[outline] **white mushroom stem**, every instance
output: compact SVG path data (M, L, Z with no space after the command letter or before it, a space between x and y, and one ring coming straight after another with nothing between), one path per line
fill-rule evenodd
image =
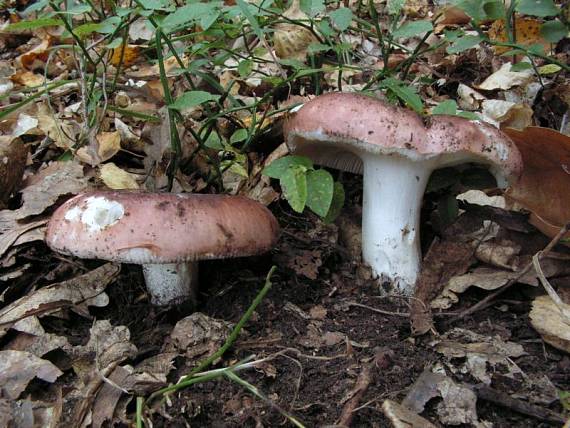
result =
M143 264L143 272L147 289L151 297L151 303L155 305L159 305L163 306L177 304L185 300L189 300L195 303L198 274L198 262L183 262L181 263L159 264Z
M389 155L376 156L367 154L362 156L364 165L363 209L362 228L362 242L363 260L370 265L375 276L386 277L392 280L401 293L411 296L420 269L421 261L421 253L419 236L421 203L428 179L433 169L431 161L415 161L396 155Z

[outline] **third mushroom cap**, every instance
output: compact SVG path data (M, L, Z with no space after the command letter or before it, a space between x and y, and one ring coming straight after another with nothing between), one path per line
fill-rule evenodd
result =
M518 177L522 169L521 155L512 141L497 129L487 124L454 116L432 116L424 123L421 117L412 111L393 106L374 97L353 93L330 93L315 98L301 107L285 124L285 138L290 149L300 155L308 156L315 162L325 166L363 174L362 248L364 261L371 266L376 276L384 276L393 280L402 293L411 294L420 269L419 215L424 191L431 173L436 169L471 162L487 165L501 187Z

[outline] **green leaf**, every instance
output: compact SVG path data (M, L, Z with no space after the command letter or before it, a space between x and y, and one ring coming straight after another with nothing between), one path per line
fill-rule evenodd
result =
M388 14L393 15L399 15L402 10L405 4L405 0L388 0L387 7Z
M339 31L343 31L347 29L350 25L353 18L352 11L348 8L343 7L333 11L329 15L332 21L335 25Z
M239 129L235 132L234 132L230 138L230 142L232 145L239 142L244 141L248 138L249 134L247 129Z
M316 43L310 43L307 49L309 53L314 54L327 51L331 49L331 46L326 44Z
M205 146L212 149L219 150L223 150L224 148L219 136L216 132L211 132L208 137L204 143Z
M150 10L159 10L166 11L171 9L170 2L167 0L139 0L139 2L145 9Z
M78 36L80 38L82 38L94 32L101 32L102 24L96 23L88 23L77 26L73 30L74 34Z
M244 78L250 75L253 69L253 61L249 60L241 60L238 66L238 72L240 76L240 77Z
M64 24L60 19L52 18L42 18L29 21L27 20L12 24L8 25L5 29L7 31L13 31L32 30L49 26L56 26Z
M461 37L454 41L452 45L447 47L446 50L449 54L459 53L472 48L478 45L483 39L480 35L466 35Z
M420 21L414 21L405 23L393 32L392 34L394 38L400 38L398 37L407 38L414 37L426 32L433 30L433 24L429 21L422 20Z
M542 24L540 31L541 36L547 41L551 43L556 43L561 40L568 35L568 28L562 22L557 20L552 20L554 21L549 21Z
M123 44L123 39L122 37L118 37L114 39L109 43L106 46L107 49L113 49L117 48Z
M532 65L530 63L526 62L518 62L520 63L513 64L511 67L510 71L514 72L518 72L530 69L532 68Z
M421 99L412 87L406 85L401 81L397 79L393 78L386 78L381 82L381 86L388 88L390 90L407 105L420 114L423 110L423 104Z
M457 111L457 103L453 100L447 100L440 103L432 110L432 114L435 115L456 115Z
M62 10L61 12L58 12L58 14L81 15L80 14L88 13L92 11L92 7L88 4L77 4L70 7L66 10Z
M467 111L459 111L455 114L458 116L469 120L480 120L480 119L475 113Z
M246 3L242 0L236 0L236 2L243 14L249 22L253 30L257 37L261 40L264 38L263 31L260 26L257 20L253 14L250 9L250 5Z
M220 95L215 95L205 91L188 91L183 94L176 99L173 104L170 105L169 108L178 110L182 110L194 107L206 102L210 101L214 101L220 98Z
M281 176L280 181L284 196L294 211L301 213L303 211L307 200L307 188L306 169L300 165L295 165L285 171L285 173Z
M195 3L177 8L162 21L161 26L165 32L171 32L183 27L188 26L197 22L205 29L208 29L204 25L208 26L216 20L219 15L218 2L210 2L208 3Z
M505 19L505 7L502 1L496 0L456 0L452 3L461 9L477 23L486 20L490 20Z
M336 34L334 30L331 26L328 21L324 20L322 20L317 24L318 30L319 28L320 33L326 37L332 37Z
M326 223L332 223L340 213L344 204L345 196L343 185L338 182L334 182L333 196L332 201L330 206L329 211L323 220Z
M320 12L323 12L325 9L324 0L300 0L300 7L303 12L312 17L313 16Z
M326 216L330 208L332 202L334 189L334 182L333 178L329 172L323 169L319 169L306 172L307 184L307 198L306 205L315 213L322 217Z
M558 15L560 11L554 4L553 0L520 0L515 8L518 13L534 16L541 17L553 16Z
M263 170L262 174L272 178L280 179L284 175L286 171L292 167L297 166L302 166L307 170L313 168L313 163L309 158L301 156L285 156L274 161Z

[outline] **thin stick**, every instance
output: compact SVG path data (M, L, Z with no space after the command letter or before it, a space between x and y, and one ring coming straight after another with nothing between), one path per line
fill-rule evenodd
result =
M349 427L351 423L356 410L370 383L372 383L375 377L377 369L386 369L389 365L394 355L393 351L384 349L377 352L372 361L363 367L350 394L350 398L344 406L340 417L338 421L335 425L343 427Z
M533 262L531 261L513 278L500 288L495 291L476 304L465 310L449 321L449 323L453 323L483 308L488 306L489 302L491 301L508 289L533 268ZM537 253L540 260L548 254L558 243L570 229L570 223L568 223L561 228L559 232L541 252Z
M502 392L487 386L484 385L474 388L478 398L507 408L522 414L530 416L542 421L559 424L560 423L564 423L565 419L563 416L547 409L533 405L529 403L513 398Z

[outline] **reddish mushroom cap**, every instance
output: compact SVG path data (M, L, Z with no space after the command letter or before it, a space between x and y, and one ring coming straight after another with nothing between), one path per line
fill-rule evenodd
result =
M428 118L426 125L420 116L409 110L393 106L376 98L356 93L340 93L336 92L319 96L305 104L286 121L284 129L287 144L292 151L309 157L322 165L362 174L362 163L358 157L362 153L398 155L414 160L433 159L438 167L472 161L497 166L494 172L508 179L518 177L522 168L521 155L512 141L502 132L487 124L454 116L435 116Z
M127 263L148 264L171 263L207 259L246 256L261 253L273 247L278 238L279 228L277 221L266 207L252 200L240 196L128 192L109 191L79 195L69 200L56 210L47 226L46 242L53 249L59 252L84 258L96 258Z

